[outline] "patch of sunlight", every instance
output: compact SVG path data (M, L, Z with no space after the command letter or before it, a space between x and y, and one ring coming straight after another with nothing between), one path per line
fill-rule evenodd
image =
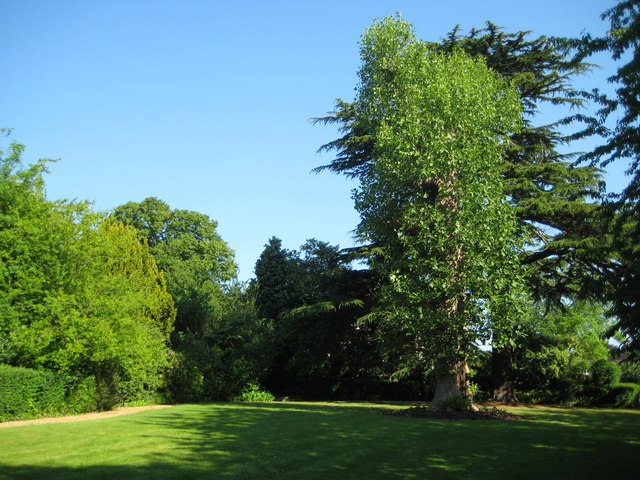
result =
M252 405L242 408L258 409L256 410L263 411L280 413L299 412L303 412L324 415L332 415L336 412L327 411L332 407L330 405L314 404L309 403L307 404L299 403L300 407L298 409L293 402L279 403L271 402L271 406L265 406L266 402L256 405ZM306 405L328 407L326 410L313 410L308 408L304 408Z
M538 422L543 422L547 424L559 425L567 427L580 428L583 426L578 424L573 420L554 420L542 418L536 418L535 421Z
M555 450L561 450L564 452L575 452L577 453L590 451L588 447L580 446L582 447L568 445L566 444L562 445L548 444L547 445L541 444L535 444L531 447L535 448Z
M427 459L427 464L431 467L436 468L450 472L459 472L465 470L462 465L456 465L449 461L444 458L437 456L428 456Z

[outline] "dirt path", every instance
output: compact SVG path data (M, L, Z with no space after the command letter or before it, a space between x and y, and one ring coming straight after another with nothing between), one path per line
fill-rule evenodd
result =
M172 407L169 405L147 405L149 406L127 407L119 407L114 410L59 417L47 417L29 420L23 420L4 422L0 422L0 428L38 424L57 423L63 423L83 421L117 416L136 413L147 410Z

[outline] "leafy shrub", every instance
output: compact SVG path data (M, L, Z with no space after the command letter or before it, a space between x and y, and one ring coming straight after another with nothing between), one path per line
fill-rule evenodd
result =
M594 395L603 395L613 388L613 386L619 382L621 374L621 369L616 363L606 360L601 359L593 363L591 367L591 373L589 385L589 388Z
M73 414L85 413L97 410L98 399L97 398L97 385L95 377L90 376L85 378L72 380L69 385L66 403L67 405L67 412Z
M472 403L470 398L459 395L454 395L441 402L437 403L437 407L444 410L465 411L470 409L472 407Z
M192 402L202 400L204 377L198 364L194 359L185 352L174 352L170 360L169 369L166 375L167 387L168 385L167 400L171 403L177 403Z
M627 360L620 363L622 373L620 381L624 383L640 383L640 362Z
M622 408L629 408L640 407L640 385L635 383L621 383L618 384L610 390L605 399L606 403Z
M249 383L243 390L240 395L233 398L233 401L240 402L270 402L275 400L274 396L270 393L266 391L262 391L256 384Z
M252 317L251 312L243 312L241 306L208 325L205 333L177 332L173 343L176 351L172 356L166 380L169 398L172 402L229 400L240 394L245 386L252 383L259 383L268 364L266 351L263 347L261 338L266 334L267 328Z
M67 377L48 371L2 365L0 369L0 421L14 420L55 414L65 412L65 406Z

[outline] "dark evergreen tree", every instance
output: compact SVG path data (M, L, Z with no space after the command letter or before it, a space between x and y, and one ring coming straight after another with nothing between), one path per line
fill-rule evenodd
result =
M297 379L308 384L311 378L321 379L325 385L334 387L341 379L370 378L383 368L376 346L375 329L358 323L359 318L370 310L372 283L373 278L368 271L360 272L352 269L349 260L337 247L311 238L302 246L299 259L301 286L300 306L289 311L283 316L283 323L292 353L289 366Z
M601 17L610 22L610 29L606 37L596 38L586 35L579 41L584 55L605 51L611 53L613 60L624 62L608 80L616 86L616 97L611 99L596 89L592 95L602 106L598 113L599 117L592 125L592 131L603 135L605 141L582 159L604 166L613 162L628 161L627 173L630 177L629 183L620 195L612 199L609 206L609 229L613 236L610 254L615 260L599 289L603 293L604 299L612 305L612 312L619 320L612 330L620 330L627 338L623 348L636 352L640 351L640 151L640 52L640 2L636 0L624 0L604 12ZM615 116L615 127L607 129L605 121Z
M287 394L287 387L291 382L289 364L293 355L293 350L289 336L289 329L282 317L291 309L302 305L302 279L300 275L300 265L296 253L283 249L281 240L275 236L269 239L255 265L255 304L258 317L269 324L273 334L273 341L270 347L272 351L271 356L273 361L265 380L265 384L268 389L278 394Z
M271 238L256 264L256 304L260 316L270 320L272 324L272 351L273 363L265 385L277 394L309 398L350 398L374 395L380 388L380 381L398 368L394 358L386 356L380 344L381 337L375 324L360 323L360 318L371 311L373 285L378 280L370 270L354 270L351 265L353 258L352 251L343 251L337 246L313 239L308 240L297 252L283 249L280 239Z
M268 242L256 263L255 268L257 287L256 306L259 317L274 320L280 319L282 314L299 305L301 287L298 276L299 268L299 263L295 253L283 249L281 240L273 236Z

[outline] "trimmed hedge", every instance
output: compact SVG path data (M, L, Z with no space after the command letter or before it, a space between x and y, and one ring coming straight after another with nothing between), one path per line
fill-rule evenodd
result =
M66 394L66 381L64 377L48 371L2 365L0 369L0 421L14 420L56 413L64 409Z
M95 378L91 377L77 381L70 377L46 370L37 370L28 368L0 365L0 421L7 421L65 414L70 413L82 413L95 410L96 404L96 385Z

